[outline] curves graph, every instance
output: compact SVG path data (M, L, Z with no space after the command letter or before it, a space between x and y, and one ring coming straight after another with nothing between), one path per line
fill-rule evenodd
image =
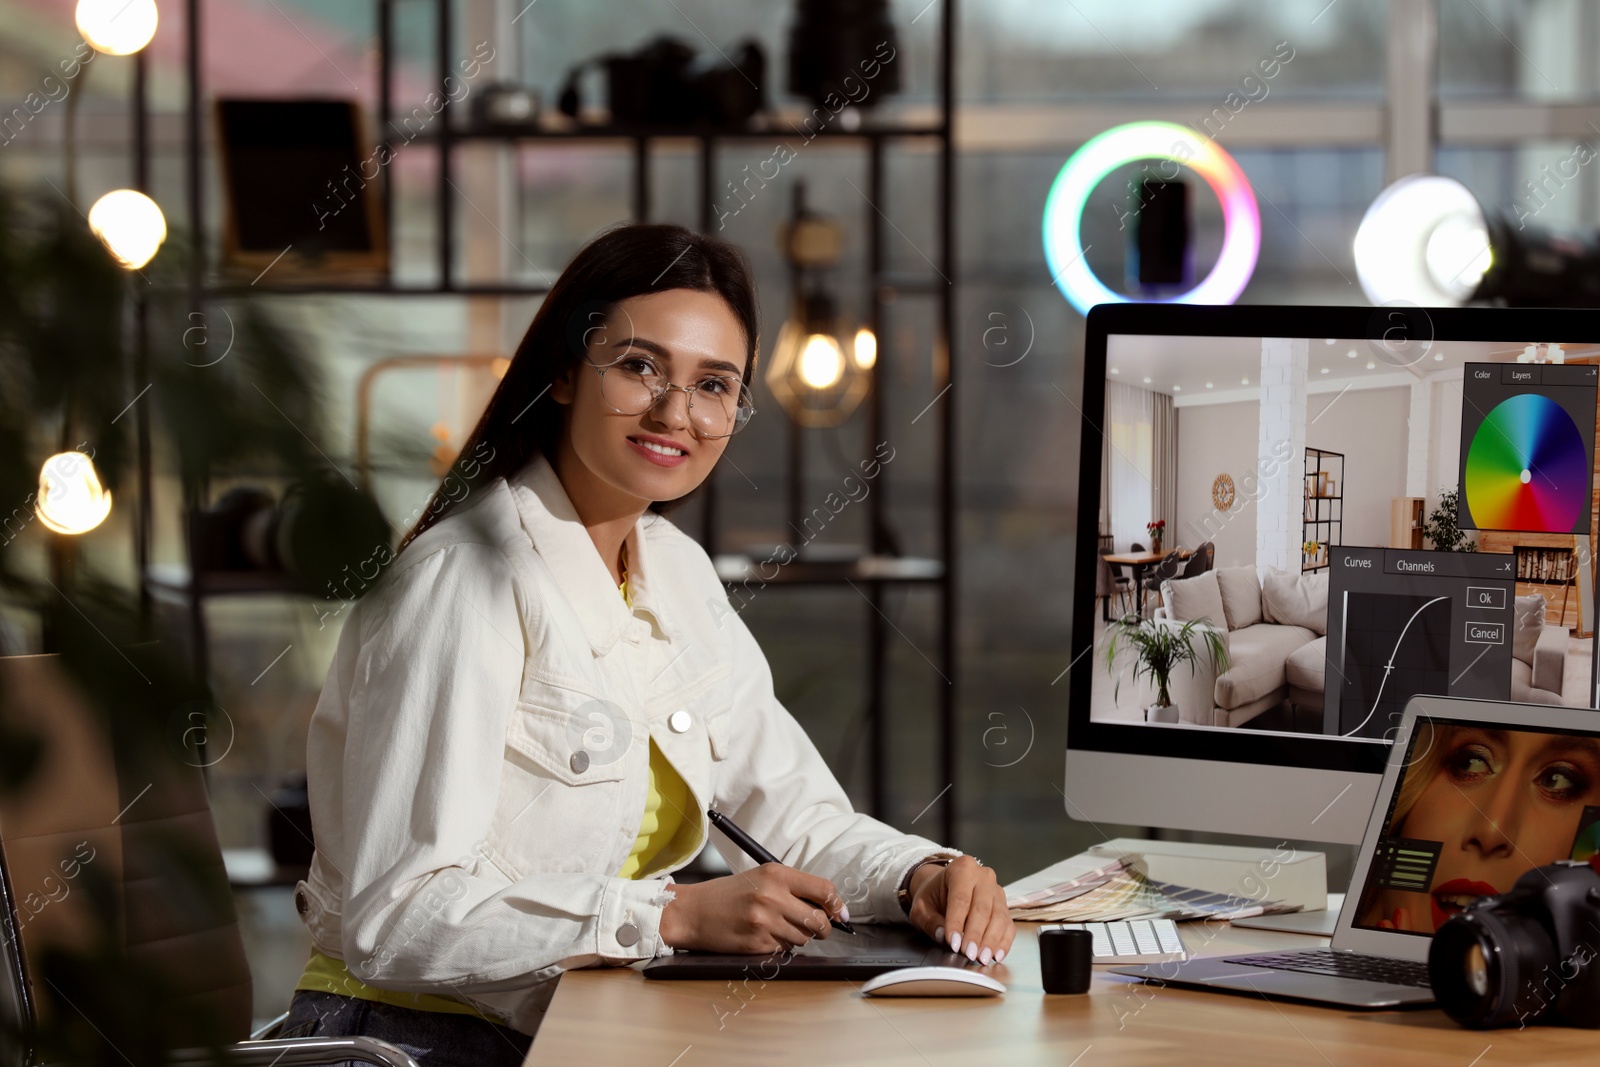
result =
M1590 504L1590 458L1582 436L1568 413L1554 401L1540 394L1526 393L1510 397L1490 410L1473 434L1464 466L1464 494L1467 511L1477 529L1534 532L1571 533Z

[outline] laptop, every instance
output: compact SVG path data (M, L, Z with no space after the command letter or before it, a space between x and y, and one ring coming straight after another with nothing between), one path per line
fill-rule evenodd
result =
M720 980L764 979L863 980L904 967L935 966L981 970L981 965L939 944L910 925L857 925L855 935L840 931L790 951L763 955L752 955L681 952L653 959L642 968L645 977L655 979Z
M1214 989L1356 1009L1389 1009L1432 1005L1426 962L1434 930L1477 896L1506 892L1525 871L1563 859L1591 860L1600 846L1600 713L1596 710L1420 695L1407 704L1331 942L1328 948L1249 953L1171 963L1112 968L1110 972L1188 988Z

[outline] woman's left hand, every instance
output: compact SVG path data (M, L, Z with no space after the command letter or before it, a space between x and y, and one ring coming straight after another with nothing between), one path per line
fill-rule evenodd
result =
M993 871L969 856L962 856L943 866L925 864L914 872L910 889L912 900L909 917L911 923L943 944L975 961L985 964L1002 962L1011 947L1015 934L1004 894Z

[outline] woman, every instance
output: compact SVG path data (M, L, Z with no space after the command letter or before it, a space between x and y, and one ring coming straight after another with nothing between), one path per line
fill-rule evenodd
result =
M1357 925L1430 934L1478 897L1506 892L1527 871L1570 856L1586 806L1600 805L1600 748L1592 738L1547 733L1419 722L1413 748L1420 753L1406 770L1386 837L1438 843L1441 851L1426 892L1381 888L1370 882Z
M802 730L774 697L769 667L701 549L660 514L701 485L750 413L747 390L758 346L756 298L747 261L734 246L672 226L629 226L608 231L581 251L549 293L463 452L477 477L447 479L385 576L348 619L309 731L308 770L317 855L295 898L317 948L294 996L289 1032L385 1036L439 1064L520 1063L563 969L644 959L684 949L766 954L832 934L829 921L907 922L983 964L1003 960L1014 934L996 877L970 857L857 814ZM709 842L706 810L716 807L784 861L759 867L718 839L735 875L683 886L670 877Z

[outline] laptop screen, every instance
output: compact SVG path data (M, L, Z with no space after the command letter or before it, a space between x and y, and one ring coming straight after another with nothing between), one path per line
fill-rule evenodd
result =
M1352 927L1429 936L1476 897L1506 892L1527 871L1565 858L1593 862L1600 845L1600 737L1533 727L1510 727L1500 723L1419 717L1378 838Z

